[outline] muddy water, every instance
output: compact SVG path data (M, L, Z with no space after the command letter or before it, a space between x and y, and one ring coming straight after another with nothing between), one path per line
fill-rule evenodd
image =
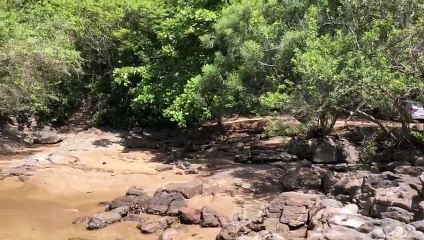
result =
M139 185L144 187L148 193L152 194L156 189L168 183L201 180L199 175L177 175L175 171L157 173L154 169L157 164L153 161L156 156L149 152L134 152L124 153L120 150L93 149L81 151L73 151L72 155L78 157L79 161L75 163L51 168L37 170L26 182L21 182L15 177L0 181L0 239L33 239L37 240L54 239L112 239L142 239L149 240L158 239L158 235L143 236L136 228L136 223L126 222L114 224L103 229L95 231L87 231L82 225L73 225L72 222L76 217L87 216L103 211L104 207L99 206L98 202L107 201L124 194L131 185ZM223 195L206 195L195 197L189 201L189 206L200 208L207 204L230 217L240 209L234 197ZM177 240L196 239L214 239L220 229L202 229L197 226L176 226L179 233ZM24 158L22 154L17 157L2 156L1 161L18 161ZM51 152L55 150L50 148L42 151Z

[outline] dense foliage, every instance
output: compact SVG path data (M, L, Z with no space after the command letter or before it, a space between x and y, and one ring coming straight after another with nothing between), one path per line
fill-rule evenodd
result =
M324 133L330 132L339 114L356 113L377 123L379 118L398 118L403 123L405 138L409 131L407 124L408 115L402 105L403 100L422 98L424 70L424 2L417 0L303 0L240 0L236 1L214 0L144 0L140 1L106 0L54 0L36 1L8 0L0 4L0 116L36 116L42 120L63 120L80 104L87 101L95 111L94 116L99 123L122 127L141 125L176 124L185 126L234 114L268 114L272 112L289 112L305 121L312 122Z

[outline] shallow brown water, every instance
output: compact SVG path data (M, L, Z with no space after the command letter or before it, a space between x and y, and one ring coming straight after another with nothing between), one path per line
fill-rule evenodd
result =
M156 156L149 152L139 151L124 153L119 149L93 149L81 151L72 151L72 155L79 158L78 163L38 170L25 182L20 182L16 177L8 178L0 182L0 239L22 240L32 239L36 240L79 239L100 239L104 240L127 239L140 239L149 240L158 239L159 235L143 235L136 228L137 223L127 222L113 224L103 229L95 231L87 231L84 226L71 224L74 219L81 216L90 216L105 209L97 204L103 201L109 201L124 194L131 185L138 185L144 187L149 194L153 194L155 190L168 183L201 180L201 176L193 175L177 175L174 170L158 173L154 170L157 163L150 161ZM240 209L234 198L230 196L207 196L197 196L189 201L189 206L199 208L208 205L230 217ZM202 229L197 226L176 226L179 234L176 240L199 239L215 239L220 229ZM1 161L21 161L26 157L24 153L19 155L2 156ZM42 151L52 152L56 149L51 147Z

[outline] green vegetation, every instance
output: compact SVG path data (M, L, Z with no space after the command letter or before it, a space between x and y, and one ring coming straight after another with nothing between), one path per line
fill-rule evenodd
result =
M310 123L323 134L331 132L336 118L342 114L354 113L377 123L385 133L395 139L410 139L409 118L401 103L405 99L422 99L424 68L424 2L417 0L386 1L368 0L260 0L256 1L244 0L154 0L97 0L47 0L41 1L19 0L7 0L0 3L0 117L16 116L22 119L35 115L40 121L64 121L75 108L85 101L90 103L99 124L122 128L139 125L154 126L176 124L183 127L236 114L251 114L290 113L306 123ZM393 133L376 119L383 118L399 118L403 125L402 133Z

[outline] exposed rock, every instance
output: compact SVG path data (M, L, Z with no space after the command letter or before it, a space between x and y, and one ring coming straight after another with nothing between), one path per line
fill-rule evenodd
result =
M130 211L134 210L143 211L147 208L148 200L149 202L149 198L146 193L145 195L128 195L119 197L111 201L109 206L108 209L110 210L124 206L125 206L129 207Z
M149 141L145 136L131 135L127 135L129 136L125 136L122 143L127 148L144 148L149 146Z
M113 223L120 221L122 217L120 213L111 211L109 212L105 212L97 214L90 218L87 225L87 229L89 230L93 230L105 227Z
M159 240L173 240L178 233L178 231L172 228L168 228L170 229L166 229L162 234Z
M300 167L302 168L291 169L287 172L283 179L282 184L283 182L283 188L287 191L301 189L320 190L323 186L323 179L325 175L326 171L318 167L308 168L310 167Z
M371 174L365 177L364 180L359 198L361 204L364 208L362 212L365 215L376 217L394 217L399 220L405 221L409 221L411 215L406 212L412 213L419 195L418 187L410 182L404 182L401 177L390 173L385 173L383 174ZM406 210L404 212L400 209Z
M333 195L340 195L338 194L348 195L352 198L358 194L360 193L363 181L364 176L362 173L356 172L349 172L351 173L347 173L339 174L336 179L334 179L335 183L332 185L334 186L332 191Z
M130 208L127 206L121 206L123 207L119 207L112 210L109 212L114 212L119 214L122 216L120 217L125 217L129 212Z
M191 168L187 169L183 172L188 175L191 174L199 174L199 170L195 168Z
M424 233L417 231L413 226L405 224L395 220L389 219L381 219L383 220L375 219L377 220L372 220L362 225L359 229L360 232L372 234L370 235L374 238L391 240L404 239L424 239Z
M144 188L139 186L133 185L135 186L132 186L127 190L126 195L129 196L133 195L136 196L147 196L147 194L144 190Z
M164 164L162 164L155 167L155 169L156 171L161 172L166 171L173 170L174 166L172 165Z
M59 136L56 132L52 131L40 131L42 132L38 132L33 135L33 143L36 144L55 144L60 142L63 141L63 137Z
M308 144L304 140L297 137L293 137L290 141L289 144L289 148L288 152L297 156L303 156L304 154L308 149Z
M345 162L349 164L355 164L359 162L360 160L358 151L354 145L346 139L342 138L344 139L341 139L337 142L338 146L339 159L343 162Z
M287 225L292 228L297 228L297 227L305 225L308 219L308 210L306 206L285 206L282 211L281 217L280 218L280 222Z
M308 209L312 207L316 204L319 199L319 196L312 194L306 194L294 192L285 192L281 194L278 197L271 201L271 202L267 209L267 216L273 218L280 218L282 212L285 207L300 207L304 206Z
M144 218L139 215L133 214L129 214L121 220L126 221L135 222L142 223L146 221Z
M154 197L151 198L148 203L147 212L152 214L176 216L178 213L178 209L182 208L187 206L187 202L183 195L179 192L173 192L159 191L155 193Z
M18 176L19 181L24 182L28 181L29 179L29 177L24 175L19 175L21 176Z
M216 212L216 211L206 206L202 208L201 213L201 226L206 228L211 227L221 227L226 225L229 221L228 217L225 216Z
M317 147L312 161L315 163L334 163L338 162L338 151L337 144L330 138L328 138L324 140L326 141L321 142Z
M137 228L142 232L140 233L147 234L152 234L160 230L161 229L159 223L157 222L144 222L137 226Z
M186 183L171 183L159 189L159 191L170 192L168 193L176 192L181 193L184 197L189 199L197 195L200 195L203 191L203 184L200 182L188 182Z
M241 226L239 221L232 221L224 226L216 238L216 240L232 240L236 239L239 234L239 233Z
M174 222L173 218L166 216L165 217L161 217L158 221L159 225L161 229L166 229L170 227Z
M420 167L407 165L405 164L406 165L399 166L394 169L394 172L398 174L402 174L409 175L416 177L420 176L424 171L424 167Z
M90 219L90 217L84 216L83 217L79 217L75 219L74 220L72 223L72 224L83 225L87 225Z
M401 208L397 207L390 207L382 206L382 210L380 209L376 210L382 218L389 218L400 221L406 223L410 223L413 219L414 218L414 214L413 213ZM379 204L376 208L381 207L380 205Z
M424 232L424 220L420 220L420 221L413 222L409 225L411 225L418 231Z
M178 213L181 223L188 224L199 224L201 221L201 214L200 210L196 209L186 208L184 207L179 209L179 213Z

